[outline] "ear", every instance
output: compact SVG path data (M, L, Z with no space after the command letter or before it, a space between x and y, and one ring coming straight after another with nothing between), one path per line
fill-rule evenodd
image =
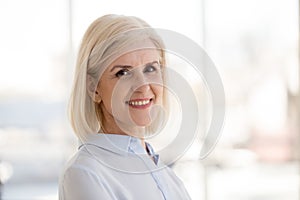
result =
M99 103L101 102L100 91L99 93L98 88L95 80L92 76L88 75L87 74L87 78L86 82L87 86L87 90L89 95L93 100L94 102Z

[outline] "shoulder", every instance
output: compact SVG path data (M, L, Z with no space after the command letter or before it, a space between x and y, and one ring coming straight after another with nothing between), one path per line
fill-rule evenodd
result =
M78 150L71 158L67 163L65 168L73 168L71 167L79 168L83 168L91 170L96 170L98 171L100 169L105 168L105 161L110 160L114 157L117 156L112 152L108 151L105 149L95 145L81 145Z
M79 200L83 199L88 200L93 200L98 198L96 197L102 197L105 199L114 199L110 197L109 190L107 189L105 184L101 178L95 173L89 169L81 166L71 166L66 169L63 174L60 180L59 187L59 200Z
M97 168L96 164L97 165L96 161L92 157L87 155L83 152L82 151L78 151L67 163L64 168L61 174L60 179L60 184L63 185L70 185L74 182L80 181L81 182L88 179L92 179L95 181L99 182L99 174L97 174L95 170Z
M63 177L61 178L65 178L72 173L73 177L78 174L89 174L95 176L95 177L100 175L101 169L102 168L104 167L92 153L79 149L71 158L67 163L65 166L61 176Z
M97 199L94 197L102 197L105 199L112 199L112 194L110 194L110 189L108 185L102 175L101 165L92 157L85 154L81 152L77 152L70 160L67 164L60 177L59 182L59 194L60 200L71 200L84 199L88 200Z

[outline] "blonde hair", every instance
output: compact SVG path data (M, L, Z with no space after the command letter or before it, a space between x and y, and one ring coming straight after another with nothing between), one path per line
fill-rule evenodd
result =
M136 44L136 41L141 41L150 40L160 52L161 62L163 68L165 65L165 58L164 45L161 39L150 26L144 21L136 17L131 16L115 15L110 14L101 17L95 20L89 27L83 37L80 48L78 53L75 73L73 87L69 103L69 118L73 129L78 138L83 138L86 134L97 133L101 128L101 114L99 104L94 102L93 98L89 95L87 87L87 75L91 76L94 80L98 80L104 70L116 57L129 50ZM162 120L161 116L158 116L155 124L153 123L149 128L147 126L148 132L154 132L158 125ZM94 85L97 86L98 82Z

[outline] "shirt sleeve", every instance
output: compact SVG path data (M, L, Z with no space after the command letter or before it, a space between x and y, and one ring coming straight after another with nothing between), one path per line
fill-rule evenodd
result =
M111 194L103 181L91 170L79 167L71 167L65 171L61 185L61 189L59 196L59 200L109 200L116 199L113 194Z

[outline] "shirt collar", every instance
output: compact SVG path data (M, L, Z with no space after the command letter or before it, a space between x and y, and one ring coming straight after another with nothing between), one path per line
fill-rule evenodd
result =
M114 152L114 153L123 154L133 153L138 154L147 154L147 153L142 144L142 143L141 139L131 136L127 135L111 134L106 134L101 133L97 134L88 134L85 138L80 140L79 143L79 149L84 146L87 145L91 145L95 146ZM148 145L150 144L145 144Z

